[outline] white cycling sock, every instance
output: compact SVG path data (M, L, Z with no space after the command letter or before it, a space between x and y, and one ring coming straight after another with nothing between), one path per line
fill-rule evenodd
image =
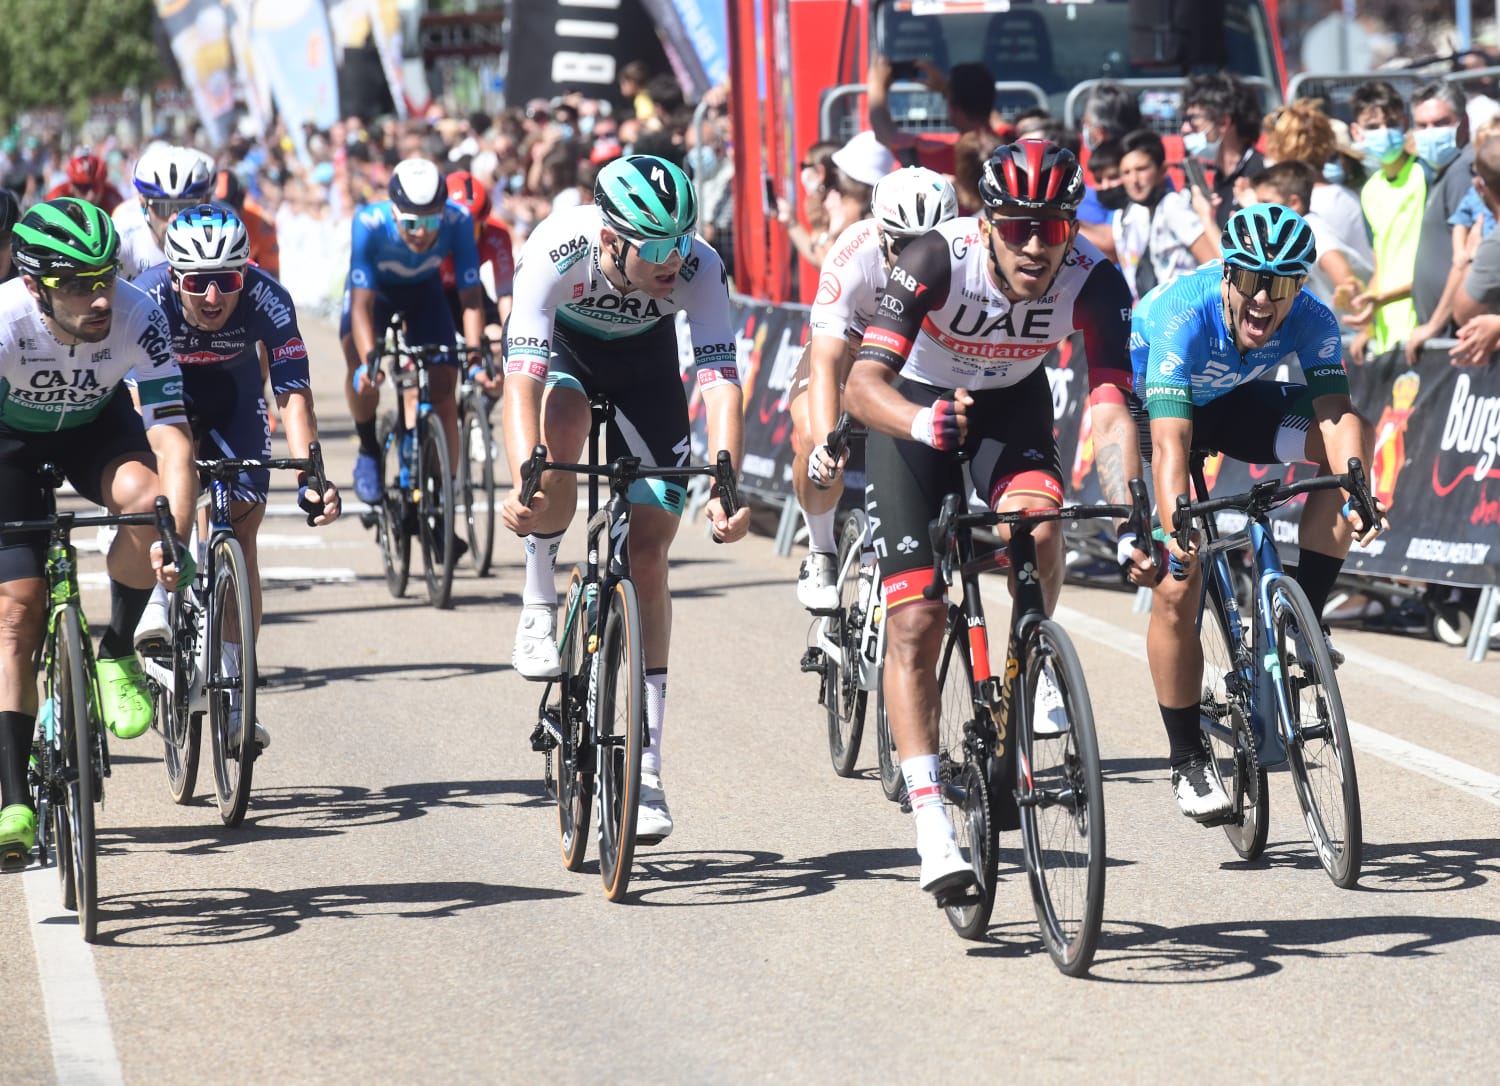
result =
M557 602L557 592L555 582L555 570L558 551L563 532L549 535L531 534L525 537L526 561L526 570L522 596L523 606L542 605L553 609Z
M667 668L647 670L645 677L645 713L649 742L642 755L641 767L643 773L651 773L660 776L661 768L661 747L666 691Z
M804 510L803 515L809 534L809 544L812 551L827 554L837 554L837 543L835 531L837 506L823 513L814 513Z
M938 755L917 755L902 761L901 766L917 832L919 852L955 838L954 829L943 805L939 781L939 764Z

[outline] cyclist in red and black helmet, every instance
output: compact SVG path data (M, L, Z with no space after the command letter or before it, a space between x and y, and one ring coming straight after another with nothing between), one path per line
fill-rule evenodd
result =
M52 187L45 196L47 200L63 197L82 199L99 207L107 213L111 213L122 201L120 194L108 180L108 168L103 159L86 146L75 150L65 166L66 180Z
M1072 153L1048 142L1023 140L1000 148L981 168L982 215L945 222L906 245L890 274L880 306L868 326L845 389L845 407L867 425L866 484L886 602L885 705L914 815L923 889L937 895L961 890L975 878L943 806L938 780L937 667L947 603L923 597L932 579L933 557L928 529L945 495L961 485L954 454L969 453L968 481L991 508L1002 511L1055 507L1064 501L1063 475L1053 429L1054 395L1044 362L1053 349L1072 344L1066 374L1075 376L1086 358L1088 381L1059 381L1060 394L1089 396L1097 477L1107 502L1129 504L1127 479L1141 475L1137 438L1127 405L1132 383L1128 347L1131 295L1118 269L1078 232L1076 212L1084 194L1083 170ZM1065 569L1060 524L1052 523L1034 531L1045 603L1050 612L1057 599ZM1068 725L1055 683L1044 682L1034 718L1036 734L1060 734Z
M469 171L453 171L444 178L449 201L466 208L473 218L480 267L490 266L494 298L486 291L483 297L485 338L492 343L499 343L502 326L510 311L512 296L515 262L512 237L507 226L493 215L492 201L488 191ZM461 304L458 299L452 255L444 259L440 270L446 296L456 324L460 322Z

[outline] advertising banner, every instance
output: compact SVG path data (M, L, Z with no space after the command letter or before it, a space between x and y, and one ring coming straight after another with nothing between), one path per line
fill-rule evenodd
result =
M658 28L669 58L689 101L695 101L714 86L727 83L729 73L727 39L727 9L723 0L642 0Z
M220 0L155 0L156 9L199 118L214 145L220 146L227 142L234 123L235 101L234 75L228 16Z
M667 70L667 63L652 20L639 0L594 4L567 3L562 0L530 0L510 6L508 64L505 86L506 103L521 106L532 98L547 98L573 91L619 103L616 83L619 68L634 60L642 60L654 73Z
M302 127L306 122L325 130L341 117L332 40L322 0L257 0L251 10L251 42L253 63L257 73L263 73L300 156L305 154Z

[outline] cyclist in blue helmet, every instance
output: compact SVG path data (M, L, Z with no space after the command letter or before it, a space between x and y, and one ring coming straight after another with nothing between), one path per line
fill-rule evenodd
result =
M1311 228L1299 214L1280 204L1258 204L1232 213L1221 235L1223 257L1150 292L1137 305L1132 321L1131 352L1136 391L1141 401L1142 447L1151 459L1157 509L1166 517L1189 488L1191 450L1204 449L1254 464L1312 462L1325 475L1355 455L1370 463L1374 431L1351 402L1338 325L1330 309L1303 287L1317 254ZM1189 574L1184 581L1162 576L1164 560L1150 558L1146 543L1120 549L1134 579L1156 581L1148 637L1148 658L1161 714L1169 738L1173 791L1183 813L1202 822L1224 812L1231 804L1203 748L1198 720L1203 657L1195 626L1200 572L1194 547L1184 551L1169 534L1165 547ZM1355 515L1340 510L1348 495L1330 489L1308 495L1301 520L1296 576L1316 611L1321 614L1359 526ZM1305 384L1273 379L1275 371L1291 355L1300 363ZM1385 525L1384 521L1359 533L1360 543L1371 542Z

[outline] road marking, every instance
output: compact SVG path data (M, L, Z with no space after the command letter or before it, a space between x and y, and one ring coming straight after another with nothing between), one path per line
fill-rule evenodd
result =
M57 868L31 868L22 875L57 1082L112 1086L125 1082L112 1034L109 1018L90 947L83 941L75 916L61 909Z
M350 567L319 567L275 566L261 568L261 582L288 582L330 584L352 583L357 580L357 573ZM80 587L96 589L108 587L109 579L107 572L86 572L79 575Z
M1356 748L1395 765L1457 789L1494 806L1500 806L1500 776L1399 738L1351 719L1348 726ZM1117 651L1143 664L1147 661L1145 636L1060 604L1054 614L1068 632ZM1423 681L1413 683L1436 696L1450 698L1475 707L1500 706L1500 700L1446 681L1420 675L1412 669L1373 654L1361 653L1361 665L1395 674L1395 668L1403 668ZM1009 598L1003 587L997 590L986 587L984 596L997 607L1009 607ZM1500 709L1487 708L1492 715Z

